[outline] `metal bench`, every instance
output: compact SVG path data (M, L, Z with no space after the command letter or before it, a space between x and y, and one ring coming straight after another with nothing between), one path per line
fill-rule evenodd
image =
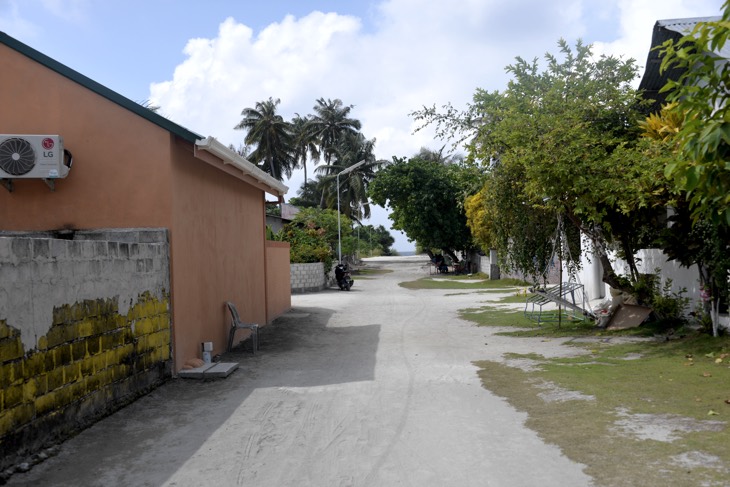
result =
M526 299L524 314L527 318L538 323L558 320L552 317L548 318L543 317L543 307L550 303L555 303L564 308L572 310L575 318L579 312L582 320L586 317L593 317L593 314L587 310L587 303L583 285L575 282L563 282L562 285L556 285L540 289L530 289L532 295Z

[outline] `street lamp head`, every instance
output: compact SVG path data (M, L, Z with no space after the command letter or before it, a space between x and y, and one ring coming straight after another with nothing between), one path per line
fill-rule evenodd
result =
M366 160L362 160L357 163L345 169L339 173L337 174L342 175L343 175L355 170L367 162Z

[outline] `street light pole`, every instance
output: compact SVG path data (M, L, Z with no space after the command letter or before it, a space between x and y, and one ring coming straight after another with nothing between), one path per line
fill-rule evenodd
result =
M339 179L340 175L346 174L356 169L366 163L366 160L362 160L338 173L336 176L337 205L338 231L338 263L342 263L341 240L341 233L340 210L340 196Z

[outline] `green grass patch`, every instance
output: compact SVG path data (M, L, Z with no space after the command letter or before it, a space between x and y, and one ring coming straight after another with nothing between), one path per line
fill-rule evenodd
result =
M547 311L542 313L542 319L547 320L539 324L526 316L523 308L518 309L510 308L501 308L494 305L476 309L465 309L460 312L460 317L473 322L481 326L492 326L514 328L514 331L503 331L498 334L510 336L532 337L539 336L554 337L577 336L591 336L604 334L605 331L597 328L592 320L575 319L571 314L563 312L562 322L558 322L557 311ZM499 302L520 302L511 297Z
M521 303L519 304L524 304L526 299L524 295L519 294L515 292L513 295L504 297L501 298L496 301L497 303L512 304Z
M547 359L538 353L504 355L508 359L527 359L540 364L538 370L528 372L502 363L487 361L478 363L483 385L529 416L526 424L548 442L558 445L569 458L586 466L586 473L594 478L597 486L641 486L694 485L725 486L730 474L730 337L715 338L696 333L668 341L637 339L609 340L612 334L595 330L590 333L577 333L574 344L585 349L581 356ZM463 310L462 316L487 321L496 326L530 326L521 314L492 309ZM533 324L535 336L554 337L554 324L538 328ZM582 394L581 399L564 393L573 391ZM593 333L594 339L585 339Z

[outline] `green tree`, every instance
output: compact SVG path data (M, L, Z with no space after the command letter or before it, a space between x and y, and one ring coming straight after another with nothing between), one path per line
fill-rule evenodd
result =
M309 157L316 164L320 158L320 153L317 144L317 135L310 117L302 117L297 113L291 122L291 124L294 152L295 166L303 168L305 190L308 181L307 170L307 161Z
M344 105L340 99L329 99L319 98L313 108L315 113L310 116L310 122L316 135L320 151L326 164L329 165L336 153L338 145L346 133L353 134L359 132L361 125L360 121L350 117L350 113L354 107L353 105Z
M335 258L338 240L337 211L315 208L304 208L297 214L292 222L286 225L282 231L281 239L290 243L291 247L291 262L298 263L325 262L325 269L329 270ZM351 221L345 217L341 219L343 240L351 236ZM351 253L352 249L343 248L343 252Z
M480 162L487 170L484 202L491 227L487 233L502 254L509 256L521 270L536 269L534 252L545 256L550 226L554 227L559 218L573 228L573 241L579 230L591 240L594 255L603 263L603 280L614 288L631 290L630 283L615 274L608 253L617 246L628 262L633 276L637 275L633 253L647 232L633 222L638 218L642 225L651 219L656 201L655 193L664 190L661 168L652 160L642 161L630 147L638 140L639 97L630 84L638 73L634 61L605 56L594 58L589 47L579 41L573 49L561 39L559 56L545 54L546 66L541 69L536 58L530 63L519 57L506 70L513 76L504 92L477 91L467 112L460 114L450 109L444 114L436 114L432 108L413 114L427 124L434 123L443 134L456 133L469 142L469 159ZM570 253L577 264L579 256L576 249Z
M666 175L674 181L677 186L687 192L695 222L704 219L730 226L730 103L730 64L727 58L716 54L724 49L730 36L730 0L723 4L723 15L718 21L699 22L693 31L676 42L669 40L660 47L660 53L663 57L661 67L663 72L676 67L684 72L677 80L670 79L662 91L668 92L668 100L676 103L673 110L685 121L676 135L680 150L679 157L666 167Z
M364 225L353 231L353 236L357 241L357 248L361 255L367 256L372 255L378 256L385 255L392 255L392 251L391 246L394 244L395 240L388 230L382 224L376 227L372 225Z
M289 203L293 205L301 208L320 207L321 196L322 192L322 176L317 176L317 179L311 179L307 182L303 182L299 189L297 191L296 196L289 199Z
M362 219L370 217L370 208L367 190L383 162L376 159L374 153L375 139L368 140L360 132L344 134L338 144L334 153L334 160L330 165L320 166L315 170L322 175L323 207L337 209L337 174L362 161L367 161L363 165L339 178L340 188L340 212L358 222Z
M730 107L730 64L727 58L727 42L730 35L730 0L723 3L721 19L697 23L692 32L675 42L670 40L658 48L662 57L661 72L682 73L676 78L671 77L662 90L672 104L662 113L664 123L670 116L679 121L671 139L674 157L664 171L686 199L680 199L675 206L676 212L672 219L673 226L667 240L667 252L685 265L698 264L705 299L705 308L711 317L713 334L718 335L720 305L730 300L728 277L730 273Z
M276 179L281 181L285 175L290 177L295 164L294 151L294 143L291 125L275 112L281 100L269 98L267 101L257 102L254 108L245 108L242 112L243 118L239 124L233 128L247 131L245 143L256 147L248 156L250 161L259 165Z
M395 243L395 239L390 233L383 225L378 225L380 226L374 227L370 226L373 230L372 236L373 244L379 248L383 255L391 255L392 253L391 247Z
M374 203L391 209L390 217L393 222L393 228L404 231L411 241L415 240L425 248L441 249L449 254L455 262L459 261L454 251L468 249L471 245L471 237L467 227L463 204L463 188L459 183L464 166L456 164L444 164L432 160L426 161L419 158L401 159L393 157L393 162L378 172L370 186L369 194Z

